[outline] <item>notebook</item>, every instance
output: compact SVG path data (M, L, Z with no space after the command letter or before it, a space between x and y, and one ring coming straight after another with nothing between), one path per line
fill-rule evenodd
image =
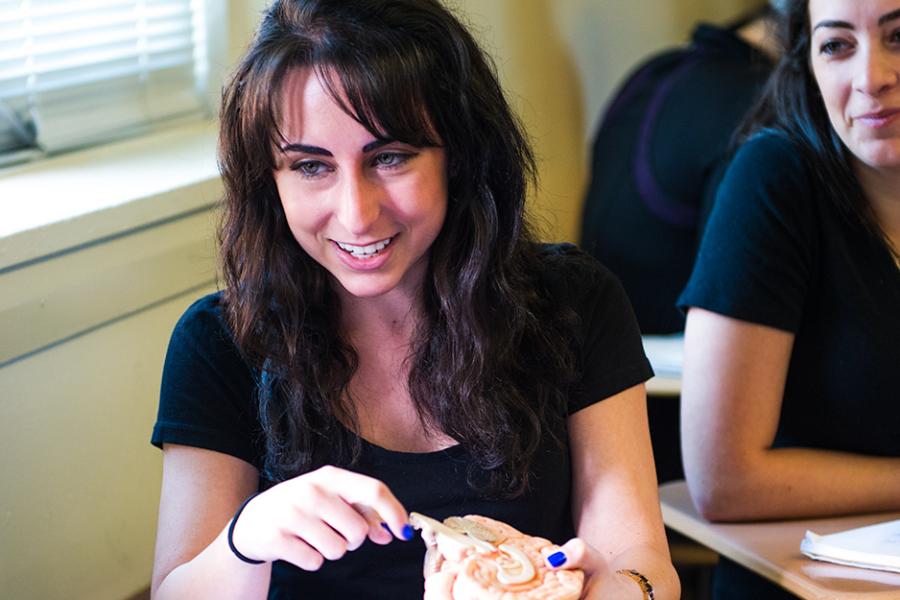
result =
M827 535L818 535L808 530L800 546L801 552L810 558L840 564L865 568L896 572L900 573L900 519Z

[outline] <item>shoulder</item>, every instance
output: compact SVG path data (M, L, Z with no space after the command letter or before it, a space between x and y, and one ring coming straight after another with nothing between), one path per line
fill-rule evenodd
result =
M180 317L175 327L175 333L188 336L205 338L212 335L218 338L232 339L225 317L222 292L214 292L198 299L190 305Z
M727 169L719 190L716 203L738 204L745 209L764 208L781 212L796 213L812 206L812 200L815 194L816 180L811 169L809 154L801 145L784 133L772 130L765 130L758 133L741 145ZM755 202L747 202L746 198L756 198Z
M169 344L169 358L175 357L184 358L188 356L204 357L203 361L219 361L224 360L230 363L244 363L243 357L238 349L225 315L224 301L222 292L216 292L200 298L190 305L180 317L173 330Z
M558 310L568 311L574 318L569 338L573 346L580 375L571 392L569 407L571 413L647 380L653 373L643 352L639 329L626 293L616 277L597 260L571 244L540 245L537 252L540 258L542 286L547 294L545 300Z
M754 134L739 147L733 159L733 164L750 167L765 167L768 171L756 173L763 176L770 172L779 173L795 173L798 169L802 172L806 173L805 158L807 154L802 146L783 132L775 129L764 129Z
M782 132L763 131L744 143L735 156L720 185L708 224L704 232L692 275L677 304L680 308L698 307L746 321L763 324L787 331L796 331L802 317L803 305L817 268L821 235L815 179L808 168L803 148Z
M571 299L575 299L588 295L594 296L599 290L619 286L619 282L613 274L595 258L571 243L539 244L536 249L539 267L539 276L546 289L554 296L561 295Z
M576 315L578 326L582 332L597 328L612 332L619 330L621 324L635 322L633 311L625 290L616 276L595 258L573 244L561 243L557 244L543 244L538 247L541 287L545 295L544 300L555 307L570 311Z

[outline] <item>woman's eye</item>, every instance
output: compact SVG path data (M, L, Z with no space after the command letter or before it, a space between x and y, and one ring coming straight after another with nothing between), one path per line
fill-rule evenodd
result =
M291 169L300 173L303 177L310 178L316 178L324 175L329 170L326 164L320 161L314 160L302 160L291 166Z
M379 167L390 168L397 167L407 162L413 155L409 153L393 152L384 152L376 155L372 161L374 166Z
M889 39L891 43L895 43L900 44L900 29L897 29L890 34Z
M820 53L831 56L831 55L835 55L845 50L848 46L848 44L842 40L828 40L820 45Z

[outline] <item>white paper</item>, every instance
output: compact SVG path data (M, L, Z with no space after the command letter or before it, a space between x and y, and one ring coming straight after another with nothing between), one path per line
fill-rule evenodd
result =
M684 336L680 333L669 335L646 335L642 337L644 349L656 375L660 377L680 378L682 373Z
M807 530L805 537L800 546L801 552L811 558L846 565L896 572L900 573L900 520L896 520L833 534L821 536Z

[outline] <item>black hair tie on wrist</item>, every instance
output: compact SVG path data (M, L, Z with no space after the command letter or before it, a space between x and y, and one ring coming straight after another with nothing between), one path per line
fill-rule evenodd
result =
M233 540L233 534L235 525L240 515L248 503L260 493L255 493L244 500L237 510L229 525L227 535L227 540L229 547L235 556L242 561L249 564L256 565L265 563L267 561L252 559L242 554L235 546Z

